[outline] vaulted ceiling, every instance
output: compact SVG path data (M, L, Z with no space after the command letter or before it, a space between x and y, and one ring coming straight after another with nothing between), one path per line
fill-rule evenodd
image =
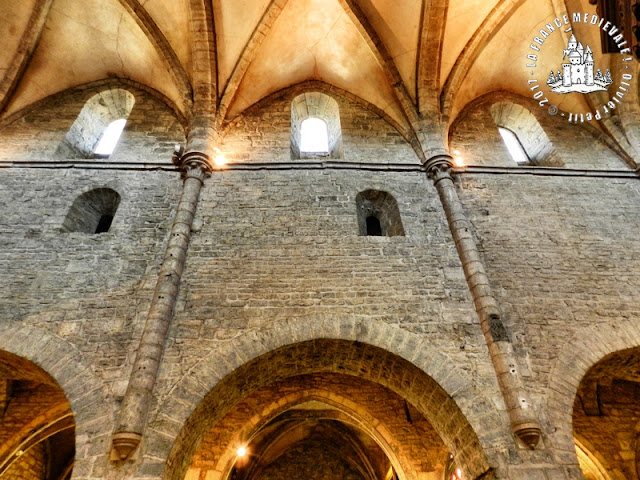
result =
M176 106L187 118L203 98L208 99L220 122L231 119L264 97L283 88L309 80L319 80L349 92L381 109L401 125L408 126L416 117L443 113L450 121L472 100L490 91L507 90L530 98L529 73L524 66L529 44L540 26L570 10L595 13L595 7L586 0L55 0L0 0L0 28L3 33L0 54L0 119L50 95L75 86L109 77L124 77L157 90ZM561 106L566 110L581 107L584 97L576 95ZM551 39L555 51L562 52L567 39L559 35ZM597 52L601 46L597 34L587 40ZM554 69L543 65L541 71Z

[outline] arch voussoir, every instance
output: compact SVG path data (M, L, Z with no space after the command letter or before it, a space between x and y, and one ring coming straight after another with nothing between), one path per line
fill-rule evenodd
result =
M158 406L156 417L151 423L150 435L177 438L175 445L196 442L198 435L193 429L205 428L202 422L217 422L237 400L230 399L229 395L243 397L264 383L293 376L334 371L341 374L361 376L406 398L427 416L437 430L450 436L448 444L453 449L472 450L465 458L482 457L481 466L472 467L478 475L489 469L483 450L491 449L491 443L484 440L485 425L493 443L500 434L508 436L508 429L496 430L495 426L508 423L495 403L474 387L474 381L427 340L400 328L385 323L358 319L294 319L288 318L230 340L203 358L175 384L166 400ZM456 437L470 435L477 440L468 444ZM192 446L179 456L193 455ZM154 457L170 454L154 450ZM150 437L149 444L156 441Z

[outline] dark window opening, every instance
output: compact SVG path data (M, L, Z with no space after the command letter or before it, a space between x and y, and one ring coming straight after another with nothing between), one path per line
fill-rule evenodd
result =
M99 221L95 232L96 234L108 232L112 223L113 219L113 215L108 215L104 214L106 215L102 215Z
M61 232L78 232L90 234L96 234L108 232L110 229L120 202L120 195L112 189L106 188L98 188L85 193L76 198L71 207L65 219L61 228Z
M366 190L357 194L356 199L356 205L359 236L404 236L405 234L396 200L392 195L386 192L377 190Z
M380 221L377 217L373 216L368 216L366 219L366 226L367 236L382 236L382 229Z

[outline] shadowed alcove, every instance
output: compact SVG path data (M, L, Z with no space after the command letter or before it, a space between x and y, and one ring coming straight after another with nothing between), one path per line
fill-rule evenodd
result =
M324 478L351 478L355 480L423 479L428 480L442 479L451 454L463 472L473 478L482 473L493 479L475 434L453 400L437 383L410 363L382 349L361 343L336 340L312 340L279 348L251 361L220 381L193 412L175 443L169 460L165 479L264 480L277 477L309 478L309 471ZM331 468L322 473L322 468L313 469L314 458L331 458Z
M51 376L30 361L8 352L0 351L0 479L7 480L19 479L40 480L67 480L71 478L75 452L75 427L74 418L69 404L62 390Z

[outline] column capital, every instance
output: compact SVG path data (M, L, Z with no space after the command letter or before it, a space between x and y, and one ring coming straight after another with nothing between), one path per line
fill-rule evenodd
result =
M181 177L184 181L188 178L198 178L201 182L210 177L213 170L213 164L211 158L206 153L195 151L190 151L184 154L183 155L181 150L174 152L173 163L180 168L181 173Z
M438 154L428 159L425 163L426 172L428 177L436 184L441 180L447 178L451 178L451 170L454 166L452 157L447 154Z

